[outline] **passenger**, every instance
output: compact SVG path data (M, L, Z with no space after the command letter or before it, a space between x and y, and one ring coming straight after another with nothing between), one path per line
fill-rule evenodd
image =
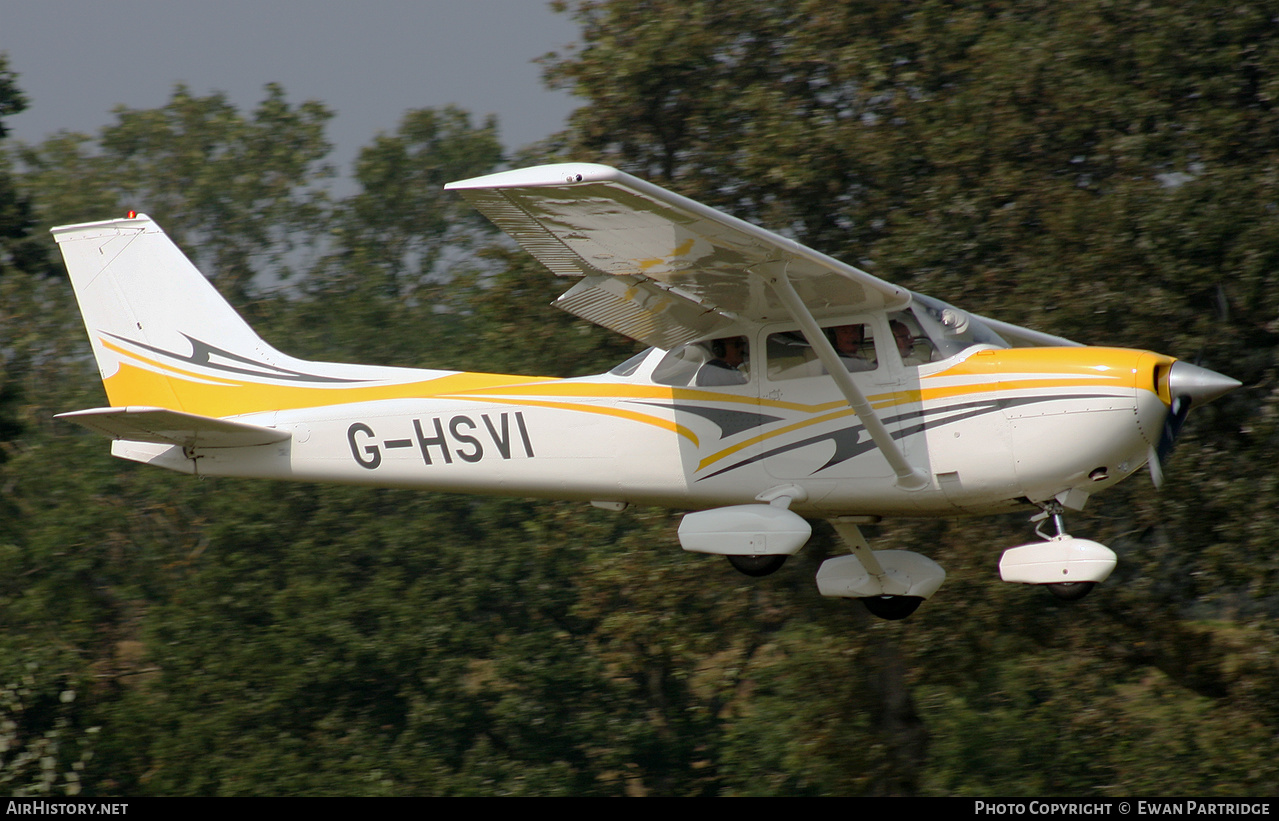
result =
M863 356L864 336L864 326L860 324L835 326L831 329L832 345L849 372L860 372L874 370L875 366Z
M696 386L728 386L748 383L748 375L740 369L746 363L747 341L742 335L711 340L711 353L715 358L707 362L698 370L695 380Z
M909 328L903 321L895 319L890 321L890 327L893 333L899 353L905 366L916 366L924 364L925 360L918 355L915 350L915 338Z

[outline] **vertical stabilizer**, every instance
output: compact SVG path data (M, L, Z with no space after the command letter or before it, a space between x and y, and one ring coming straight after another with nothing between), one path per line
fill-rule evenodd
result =
M277 351L260 338L162 230L144 214L133 218L53 228L53 233L61 248L112 409L129 411L109 418L141 425L137 412L163 410L221 419L282 410L422 395L427 383L451 372L299 360ZM211 431L227 442L222 426L204 427L197 429L207 442ZM154 414L145 418L145 424L168 424L172 415Z
M191 378L212 365L230 376L274 373L294 362L264 343L163 231L148 217L140 214L134 218L58 227L52 230L63 254L110 402L114 406L142 405L195 412L183 386L199 380Z

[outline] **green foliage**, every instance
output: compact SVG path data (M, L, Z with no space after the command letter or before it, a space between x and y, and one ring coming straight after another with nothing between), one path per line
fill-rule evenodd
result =
M1070 653L1028 653L1009 660L991 661L980 685L969 688L922 687L921 701L934 716L934 762L927 790L936 794L989 795L1087 795L1113 797L1162 793L1171 783L1187 793L1237 795L1267 793L1275 782L1277 768L1270 758L1270 733L1232 699L1211 699L1185 690L1156 670L1140 667L1122 668L1105 655L1087 651ZM1251 634L1245 641L1273 641L1272 637Z
M28 101L18 87L15 73L9 68L7 55L0 52L0 280L21 273L42 273L49 265L42 248L33 238L34 221L30 199L17 193L12 175L9 153L3 143L9 129L3 118L27 109Z
M328 252L299 284L303 298L292 303L260 307L284 324L278 328L298 346L296 353L321 358L459 369L471 355L467 294L459 294L461 270L492 229L459 198L442 190L446 182L492 172L502 158L494 120L473 127L469 113L451 107L408 111L394 134L382 134L361 151L355 167L359 192L335 205L329 223Z
M472 126L469 113L453 107L439 109L421 109L407 112L394 135L381 134L360 153L354 175L362 190L343 205L344 215L336 223L341 253L345 255L342 268L348 277L354 270L393 297L412 297L416 288L434 276L446 246L455 253L466 248L475 229L492 230L460 197L443 191L445 183L491 172L502 159L495 118L489 117L481 127Z
M292 106L279 85L268 84L265 98L249 116L240 113L220 92L197 98L179 84L165 107L149 110L116 109L117 122L103 129L98 138L63 132L45 144L22 151L27 189L40 194L39 212L46 225L105 219L130 209L150 214L182 246L197 251L197 261L238 305L247 300L254 277L268 270L276 279L288 276L287 260L296 247L323 235L328 199L318 184L333 173L324 161L330 149L322 131L332 113L315 101Z
M0 687L0 757L4 761L0 771L0 784L13 796L78 795L81 791L80 774L93 755L91 740L100 728L92 727L82 734L75 733L67 706L75 701L77 691L64 688L57 693L40 690L53 682L41 674L39 661L30 660L19 679Z
M6 138L9 130L7 124L1 118L23 112L28 106L28 101L25 95L20 89L17 82L17 74L10 68L7 53L0 53L0 140Z
M58 283L47 278L50 266L43 245L34 238L31 199L17 191L6 146L0 146L0 251L0 784L13 795L79 795L83 771L93 755L99 729L91 724L85 705L94 701L87 661L101 646L92 628L103 608L95 574L106 564L74 534L67 538L75 520L84 523L85 503L95 484L72 471L48 471L44 435L49 427L44 403L71 395L83 398L77 387L58 378L68 360L83 352L83 341L71 342L66 331L75 329L74 309L64 301ZM0 117L21 111L27 106L4 56L0 54ZM86 367L75 375L79 383L93 371ZM56 511L62 518L43 519L45 514ZM0 141L8 131L0 122Z

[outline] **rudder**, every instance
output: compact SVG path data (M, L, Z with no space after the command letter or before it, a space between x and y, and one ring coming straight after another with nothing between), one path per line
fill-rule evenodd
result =
M222 362L225 370L247 374L267 372L286 366L292 360L267 345L243 320L157 224L144 214L132 218L57 227L52 230L65 260L110 403L117 407L141 405L200 413L202 408L192 407L182 386L200 377L195 373L212 362Z

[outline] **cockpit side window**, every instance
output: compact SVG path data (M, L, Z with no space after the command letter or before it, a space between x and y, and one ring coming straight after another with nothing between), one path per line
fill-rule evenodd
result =
M889 315L889 327L892 332L895 345L903 364L909 368L941 359L936 347L928 336L923 334L915 317L908 312Z

